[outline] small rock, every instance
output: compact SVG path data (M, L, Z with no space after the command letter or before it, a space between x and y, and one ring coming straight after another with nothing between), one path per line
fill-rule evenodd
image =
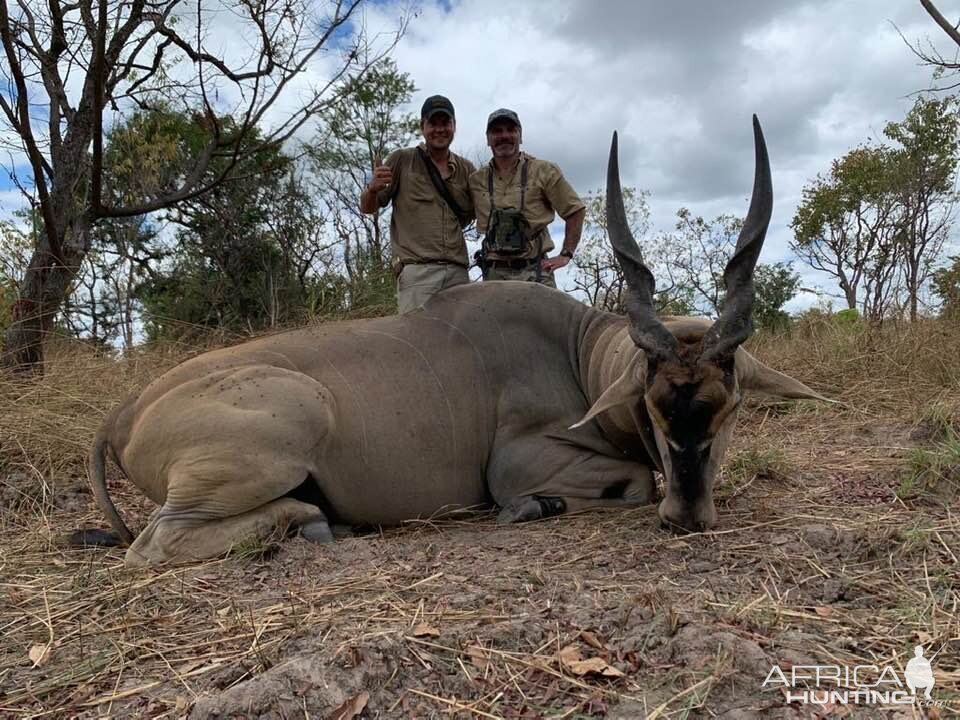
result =
M697 560L688 563L687 567L690 572L699 574L700 573L710 572L716 569L716 563L705 560Z
M820 594L822 601L826 603L833 603L847 599L845 595L846 589L844 583L837 579L828 579L822 583Z

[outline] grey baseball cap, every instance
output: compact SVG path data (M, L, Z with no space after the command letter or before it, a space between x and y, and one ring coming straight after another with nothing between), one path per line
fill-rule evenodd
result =
M492 125L499 120L506 120L513 123L518 127L523 129L518 116L515 111L505 108L501 108L492 112L488 117L487 126L488 131Z
M454 108L450 100L444 96L440 95L435 95L427 98L424 102L421 109L421 120L426 119L438 112L445 114L452 118L455 118Z

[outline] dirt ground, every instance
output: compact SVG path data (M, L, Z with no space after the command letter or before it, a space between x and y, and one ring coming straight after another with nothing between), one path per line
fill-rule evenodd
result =
M316 546L297 538L245 546L226 559L195 565L131 571L122 567L122 550L67 548L63 537L78 526L104 526L82 474L82 454L55 478L22 462L0 464L0 717L232 718L581 718L947 718L960 714L960 529L955 492L904 485L911 449L928 444L936 430L896 412L837 406L750 401L743 410L717 495L720 520L713 532L677 537L659 528L655 507L583 513L518 526L498 527L490 515L438 519ZM877 666L862 675L874 683L886 665L901 677L916 645L922 645L934 671L933 704L885 705L792 702L781 682L765 682L774 666L786 673L802 665ZM112 469L111 490L128 519L140 526L151 509ZM3 452L17 457L16 443L9 442Z

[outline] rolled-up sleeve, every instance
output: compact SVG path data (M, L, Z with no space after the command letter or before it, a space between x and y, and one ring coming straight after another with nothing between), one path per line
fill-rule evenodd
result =
M541 181L544 192L550 204L558 215L564 219L584 208L585 205L574 189L565 178L557 165L548 162L544 164Z

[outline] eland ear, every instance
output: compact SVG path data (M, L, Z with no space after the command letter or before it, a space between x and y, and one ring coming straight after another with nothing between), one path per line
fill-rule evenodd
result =
M573 429L583 426L599 414L619 405L639 401L643 394L646 369L646 359L643 352L637 352L620 375L601 395L582 419L568 429Z
M839 403L818 393L799 381L768 366L751 355L741 347L736 350L736 369L741 388L751 391L788 399L812 399L832 403Z

